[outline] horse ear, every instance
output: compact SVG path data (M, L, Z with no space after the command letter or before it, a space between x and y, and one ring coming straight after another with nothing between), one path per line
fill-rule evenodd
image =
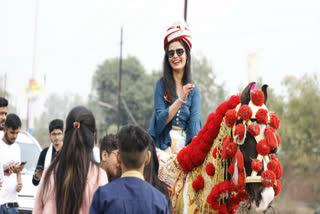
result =
M252 83L249 83L247 87L242 91L240 99L242 105L247 104L248 106L250 99L250 91L253 84L255 84L255 82L250 82Z
M267 86L266 84L262 86L261 90L263 91L265 99L264 100L264 104L268 103L267 102L267 92L268 84Z

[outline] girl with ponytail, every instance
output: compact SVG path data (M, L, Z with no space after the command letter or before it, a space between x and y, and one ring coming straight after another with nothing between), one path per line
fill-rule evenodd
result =
M89 213L91 202L94 194L98 187L109 182L104 170L100 168L94 159L93 152L96 126L95 125L95 119L91 111L82 106L78 106L71 110L67 117L65 135L62 149L46 171L45 170L44 179L41 179L35 202L33 213L38 214L44 213L47 214L76 214Z

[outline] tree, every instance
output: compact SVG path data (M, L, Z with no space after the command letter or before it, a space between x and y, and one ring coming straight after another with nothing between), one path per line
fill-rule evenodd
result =
M35 119L35 122L34 135L42 147L47 147L50 143L50 141L48 137L48 132L49 132L48 128L50 121L54 120L55 119L62 119L64 122L67 116L67 115L72 108L78 105L85 105L85 103L82 99L80 95L71 93L67 93L62 96L58 94L50 94L48 98L46 100L44 104L44 105L46 109L39 117Z
M123 60L122 73L122 79L121 96L125 103L121 103L120 111L121 113L120 118L121 126L134 123L130 117L125 105L126 104L128 108L138 124L145 129L148 129L153 111L153 105L151 104L153 99L153 90L155 83L155 79L154 74L148 75L141 64L136 57L130 56ZM118 92L119 58L107 59L103 64L99 66L94 75L92 80L93 94L96 98L96 102L101 101L108 104L112 104L113 108L104 108L105 131L117 123L117 114Z
M319 82L316 74L311 75L304 75L301 79L291 76L286 77L283 84L287 87L288 99L287 103L285 106L284 111L282 116L280 133L282 137L283 144L282 146L283 150L286 154L284 158L286 165L291 167L297 171L297 172L306 171L310 172L319 171L320 167L320 136L319 132L320 122L320 91Z
M212 112L214 112L218 104L226 100L226 92L223 87L223 84L218 84L216 80L216 76L214 72L212 67L209 65L208 60L204 57L197 58L193 56L192 63L192 72L194 83L198 86L200 90L201 100L201 120L204 125L208 116Z

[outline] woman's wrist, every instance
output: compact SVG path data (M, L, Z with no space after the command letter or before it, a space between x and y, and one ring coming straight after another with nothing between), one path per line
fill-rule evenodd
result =
M185 104L187 102L185 101L179 96L178 97L179 101L180 101Z

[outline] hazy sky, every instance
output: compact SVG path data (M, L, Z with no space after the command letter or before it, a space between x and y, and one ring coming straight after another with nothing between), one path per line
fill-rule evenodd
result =
M86 98L91 89L91 78L98 65L108 58L119 57L120 29L122 24L124 29L124 45L123 50L124 56L135 55L145 67L147 72L161 69L163 54L163 39L166 29L175 21L183 18L183 12L184 0L82 0L39 0L38 29L37 34L35 76L37 81L44 85L44 76L46 76L45 88L39 101L40 109L43 102L50 93L55 92L61 94L68 92L79 93ZM290 74L300 76L304 73L319 72L320 46L320 5L317 0L312 1L276 0L229 1L221 0L189 0L188 9L188 19L193 37L193 47L192 52L197 56L206 56L213 67L220 83L224 81L226 89L231 93L236 93L239 86L247 84L247 56L251 53L257 53L256 64L259 76L272 88L279 88L283 77ZM26 97L23 92L32 73L33 44L35 24L35 10L36 0L2 0L0 6L0 75L7 75L7 88L12 96L11 102L18 106L18 113L23 119L26 114Z

